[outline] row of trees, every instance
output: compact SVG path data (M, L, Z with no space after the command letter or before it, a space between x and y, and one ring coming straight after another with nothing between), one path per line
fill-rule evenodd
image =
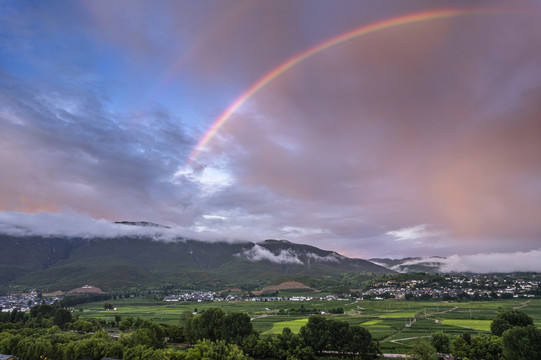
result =
M452 345L448 335L440 331L431 335L430 343L419 339L412 348L412 354L416 359L429 360L437 359L436 353L452 353L455 358L461 360L498 360L502 359L513 360L528 360L541 359L541 330L533 326L533 319L523 312L516 310L511 311L504 311L498 314L491 324L491 335L487 334L471 337L467 332L453 340Z
M244 360L249 359L237 345L229 344L222 340L214 342L207 340L200 341L191 349L185 351L152 346L150 340L146 339L141 330L137 330L130 336L125 336L116 341L102 329L93 334L84 335L71 332L61 331L56 325L49 329L30 329L14 334L10 331L0 332L0 353L14 354L22 360L31 360L45 358L59 360L88 359L101 359L105 357L129 360L198 360L203 359Z
M261 336L254 331L249 316L242 313L226 313L217 308L207 309L202 315L194 317L191 313L184 313L179 324L170 326L158 325L148 320L118 317L115 321L129 331L116 340L103 330L99 321L73 318L70 312L62 308L48 305L35 306L29 313L12 312L0 314L0 353L11 353L23 359L35 359L41 356L53 359L79 359L84 358L99 359L103 357L131 359L236 359L259 358L313 360L318 356L335 354L341 358L375 359L380 352L378 344L365 328L350 325L346 322L312 315L305 326L301 328L299 334L293 334L287 327L279 336ZM532 318L520 311L504 311L497 315L491 325L492 335L486 334L474 337L464 334L451 342L449 336L442 332L434 333L429 342L420 340L414 344L411 354L417 359L426 360L436 359L436 353L453 353L456 359L467 360L524 360L541 359L541 330L534 327ZM196 344L194 348L187 350L167 348L166 341Z
M261 336L253 329L249 316L243 313L225 313L219 308L207 309L202 315L194 317L191 313L184 313L181 319L181 324L169 326L158 325L148 320L118 317L114 322L130 332L122 334L117 341L104 331L99 321L73 318L70 312L62 308L49 305L35 306L29 313L3 313L0 318L2 329L0 333L0 353L14 354L23 360L44 357L51 359L80 359L84 358L99 359L103 357L120 358L128 360L143 359L236 359L259 358L313 360L317 354L329 352L339 354L343 357L360 357L364 359L374 359L379 352L379 347L367 330L358 326L350 326L347 322L326 319L320 316L312 316L298 334L293 334L288 327L279 336ZM189 350L167 349L166 342L186 342L197 345Z
M301 328L299 335L294 334L287 328L277 337L268 336L260 337L253 329L249 316L242 313L234 313L226 314L220 309L214 308L207 310L201 315L188 320L184 329L186 339L193 343L199 340L207 339L213 341L222 340L228 343L238 345L248 354L256 358L286 359L292 357L299 359L313 359L315 354L322 354L326 352L337 353L343 356L359 356L363 359L374 359L380 351L378 343L373 339L369 331L359 326L351 326L346 322L312 315L305 326Z
M358 326L350 326L347 322L331 319L327 319L317 316L311 316L306 326L302 327L300 331L300 336L304 339L305 343L313 349L316 353L321 354L325 351L329 351L336 352L342 355L358 356L363 359L375 359L380 352L379 344L373 340L369 331L362 327Z

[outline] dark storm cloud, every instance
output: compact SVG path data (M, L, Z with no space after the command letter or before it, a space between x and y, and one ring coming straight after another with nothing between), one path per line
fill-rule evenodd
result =
M193 143L186 135L181 120L158 108L143 109L122 115L109 113L91 89L82 90L78 87L52 87L46 84L30 83L3 73L0 85L0 133L2 148L0 159L2 168L6 170L0 179L2 190L2 205L4 209L26 211L76 209L101 217L115 218L122 216L159 219L164 217L171 221L176 208L181 207L190 201L171 182L174 173Z

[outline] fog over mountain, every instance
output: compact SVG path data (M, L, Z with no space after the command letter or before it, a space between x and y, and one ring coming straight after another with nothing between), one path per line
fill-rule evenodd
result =
M75 212L59 213L42 212L38 213L25 213L9 211L0 212L0 233L16 236L60 236L76 238L112 238L126 236L145 236L162 241L177 241L183 239L197 239L203 241L242 241L247 239L227 237L219 237L214 234L210 234L204 231L198 232L177 227L153 226L145 226L143 221L135 222L131 225L101 219L94 219L84 214Z
M403 273L412 272L446 273L455 272L490 273L531 272L541 272L541 264L539 260L541 257L541 249L524 252L502 253L483 253L471 255L454 255L446 257L422 257L399 259L368 259L374 263L386 267L391 270Z
M265 239L254 239L223 237L217 237L214 233L189 231L178 227L166 227L140 222L129 224L114 223L103 219L94 219L83 214L72 212L68 214L54 213L37 213L31 214L15 212L0 212L0 233L17 237L63 237L75 239L110 239L130 237L149 238L159 242L181 242L189 239L212 243L223 242L236 244L251 243L249 247L237 251L234 255L250 262L268 261L277 264L305 265L314 262L325 263L331 265L349 258L334 252L328 252L321 254L308 250L300 252L289 247L288 244L299 246L286 241L271 243L256 243ZM473 272L477 273L526 271L541 272L541 249L527 251L482 253L470 255L454 255L446 257L420 257L395 260L378 258L370 260L374 263L399 272L417 271L450 272ZM333 250L330 242L326 249ZM279 247L274 249L270 245Z

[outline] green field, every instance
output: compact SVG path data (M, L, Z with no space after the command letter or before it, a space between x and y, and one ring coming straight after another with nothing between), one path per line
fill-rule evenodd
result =
M367 321L361 324L363 324L363 326L371 326L376 325L381 323L381 320L371 320Z
M160 301L142 298L110 300L118 311L104 311L103 302L84 304L76 307L76 312L83 318L95 318L114 321L115 315L146 319L163 324L179 324L183 312L201 312L206 309L216 307L228 312L243 312L250 315L254 329L263 334L278 334L287 326L296 334L308 320L308 316L279 314L280 310L286 311L298 308L302 305L307 308L327 313L329 309L343 307L345 314L338 315L323 315L339 320L346 321L352 325L359 325L368 329L374 338L379 340L383 352L406 353L417 337L430 337L435 331L443 331L453 338L467 332L473 335L489 332L492 319L502 310L520 309L532 317L538 327L541 323L541 299L515 299L479 302L448 302L387 300L383 301L357 300L337 301L276 301L200 302L181 303Z
M263 334L278 334L282 333L283 329L287 327L294 333L299 333L301 327L303 327L308 322L308 318L302 318L302 319L286 321L275 322L270 330L263 332Z
M490 331L490 325L492 321L490 320L465 320L447 319L443 319L445 320L441 320L441 324L448 325L467 328L476 330L489 331Z
M379 315L383 318L398 318L402 319L406 318L415 317L417 313L413 312L389 312L381 315Z

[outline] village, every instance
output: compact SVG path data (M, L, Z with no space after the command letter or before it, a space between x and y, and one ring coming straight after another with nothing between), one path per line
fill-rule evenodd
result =
M10 312L14 310L23 311L27 311L35 306L44 304L51 305L58 301L62 300L64 295L74 295L97 294L106 294L100 289L90 285L84 285L84 286L70 290L69 292L65 293L61 291L57 291L49 293L44 293L34 290L27 293L15 293L4 296L0 296L0 310L3 312Z
M33 293L27 294L13 295L0 297L0 308L2 312L10 312L16 309L19 311L28 311L33 307L37 305L45 304L52 305L56 301L61 299L58 297L44 297L39 295L35 292L31 292Z
M274 292L264 292L260 291L246 292L235 289L225 289L228 291L180 291L176 294L168 294L161 299L166 302L198 302L263 301L278 301L345 300L353 298L360 300L375 300L392 299L415 300L437 300L441 301L460 300L482 300L516 298L532 298L541 296L541 283L534 274L528 279L497 275L465 275L443 276L425 276L405 280L393 279L374 283L366 289L351 289L349 293L335 294L324 294L301 283L289 281L269 288ZM66 295L105 294L99 288L89 285L85 285L66 293L58 292L43 294L34 290L28 293L0 296L0 308L2 312L8 312L16 309L20 311L27 311L34 306L42 304L52 304L56 301L60 301ZM278 295L281 284L290 291L301 290L302 294L283 296Z
M481 300L515 298L532 298L541 295L541 283L534 277L526 280L509 276L491 275L458 275L454 276L439 276L406 280L402 281L390 280L373 284L368 290L358 292L362 297L376 300L392 298L409 300L418 299L422 300L437 299L445 301L450 300Z
M194 301L198 302L207 301L273 301L346 300L352 298L364 300L402 299L407 300L428 300L433 299L442 301L457 300L481 300L519 298L532 298L541 296L541 282L533 278L528 280L498 275L457 275L455 276L421 276L417 279L399 280L391 280L375 283L363 290L351 289L349 294L335 294L321 295L318 291L296 282L286 282L289 290L302 290L306 294L293 296L278 296L276 292L266 292L262 291L244 292L238 291L233 293L229 292L197 291L165 296L162 301L173 302ZM271 287L275 290L281 285ZM297 288L292 284L297 284Z

